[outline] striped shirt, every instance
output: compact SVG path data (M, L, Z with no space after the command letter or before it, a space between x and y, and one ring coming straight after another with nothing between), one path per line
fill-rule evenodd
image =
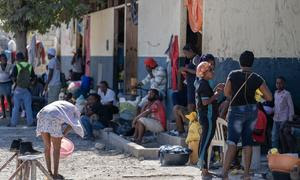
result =
M156 68L152 70L152 75L153 73L154 78L151 78L150 74L147 75L145 79L142 80L142 84L145 85L149 83L150 81L150 88L156 89L159 90L162 95L165 95L167 80L166 76L166 72L164 68L160 66L157 66Z

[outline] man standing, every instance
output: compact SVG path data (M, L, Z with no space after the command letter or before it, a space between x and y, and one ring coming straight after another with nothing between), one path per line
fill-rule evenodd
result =
M152 58L147 58L144 62L146 70L148 73L148 74L139 84L138 82L138 87L140 87L150 83L150 88L153 89L157 89L159 92L160 97L164 97L166 92L166 85L167 81L166 76L166 72L164 68L160 66L158 66L157 62ZM148 99L148 95L144 97L139 105L140 108L144 106L147 103Z
M48 66L48 78L46 82L45 88L45 92L48 92L48 104L58 100L59 92L60 94L61 84L60 77L61 67L60 62L56 57L56 51L54 48L50 48L49 50L48 48L48 59L50 60Z
M19 117L19 112L21 104L21 102L23 102L25 107L27 124L28 126L32 126L34 125L32 113L32 98L31 94L29 90L31 80L34 76L34 72L33 68L30 64L26 62L24 55L22 52L18 52L16 56L17 63L12 72L12 78L15 84L15 86L13 96L14 105L10 124L7 126L11 127L15 127L17 125Z

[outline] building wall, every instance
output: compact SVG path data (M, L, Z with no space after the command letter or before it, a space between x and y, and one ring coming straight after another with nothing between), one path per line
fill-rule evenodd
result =
M185 45L186 35L186 11L183 5L183 0L154 0L150 1L146 0L139 0L139 8L138 41L138 48L139 66L138 75L139 79L143 78L146 74L143 63L145 57L154 57L162 66L166 66L166 56L164 53L168 47L170 41L171 35L179 35L179 46L180 50ZM183 53L180 51L181 54Z
M180 0L139 0L139 8L138 15L139 19L138 26L138 59L139 57L138 66L138 79L140 80L144 78L147 74L144 65L144 61L146 57L153 57L157 61L160 66L166 67L166 56L164 53L168 47L170 41L171 35L178 35L179 39L179 43L180 55L182 54L181 48L185 45L186 37L186 10L184 6L184 1ZM172 107L171 96L172 92L170 89L168 92L167 107L168 115L172 114L170 111Z
M239 55L245 50L250 50L254 52L256 59L254 66L254 70L263 76L270 88L274 91L276 76L282 75L286 77L287 81L287 89L291 91L296 107L299 108L300 104L300 94L298 92L300 86L297 82L297 78L300 74L300 25L299 21L300 17L300 0L294 0L285 1L281 0L254 0L250 1L246 0L233 0L229 1L223 0L208 0L204 2L204 18L203 41L203 53L211 53L218 57L218 65L216 71L216 76L215 81L220 82L224 81L228 73L233 69L239 68L238 59Z
M113 84L113 69L114 35L114 9L112 8L107 9L90 14L91 18L91 33L90 37L91 53L91 74L94 79L96 85L102 80L106 80L109 84L111 88Z

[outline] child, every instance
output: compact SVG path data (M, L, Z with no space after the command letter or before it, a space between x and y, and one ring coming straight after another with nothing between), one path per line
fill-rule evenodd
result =
M276 89L274 97L275 101L274 114L273 120L274 120L272 132L272 147L275 148L279 148L279 139L280 129L281 129L284 122L293 120L294 112L293 102L290 93L286 90L285 89L285 78L281 76L276 79L276 85L277 91Z
M197 115L196 112L191 112L191 113L185 116L188 121L189 119L189 125L188 134L186 139L186 143L188 144L189 149L193 150L192 151L189 158L189 164L191 165L195 165L198 161L198 153L200 137L202 130L200 125L197 119Z
M225 85L220 84L213 90L210 86L208 81L214 78L214 74L212 65L207 62L202 62L198 65L196 74L199 79L195 82L196 92L196 105L197 109L198 119L202 127L202 137L200 141L199 148L200 146L199 152L199 156L198 165L202 171L202 177L211 177L211 175L208 171L207 165L208 155L208 149L211 142L215 133L217 116L218 111L217 100Z

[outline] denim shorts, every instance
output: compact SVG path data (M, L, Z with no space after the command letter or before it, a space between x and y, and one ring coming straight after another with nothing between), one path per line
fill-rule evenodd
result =
M229 108L228 115L228 136L227 143L230 145L236 145L238 144L241 139L242 141L242 146L253 146L254 142L252 137L252 133L255 127L256 122L257 118L257 108L256 104L252 104L248 105L236 106L232 106Z

